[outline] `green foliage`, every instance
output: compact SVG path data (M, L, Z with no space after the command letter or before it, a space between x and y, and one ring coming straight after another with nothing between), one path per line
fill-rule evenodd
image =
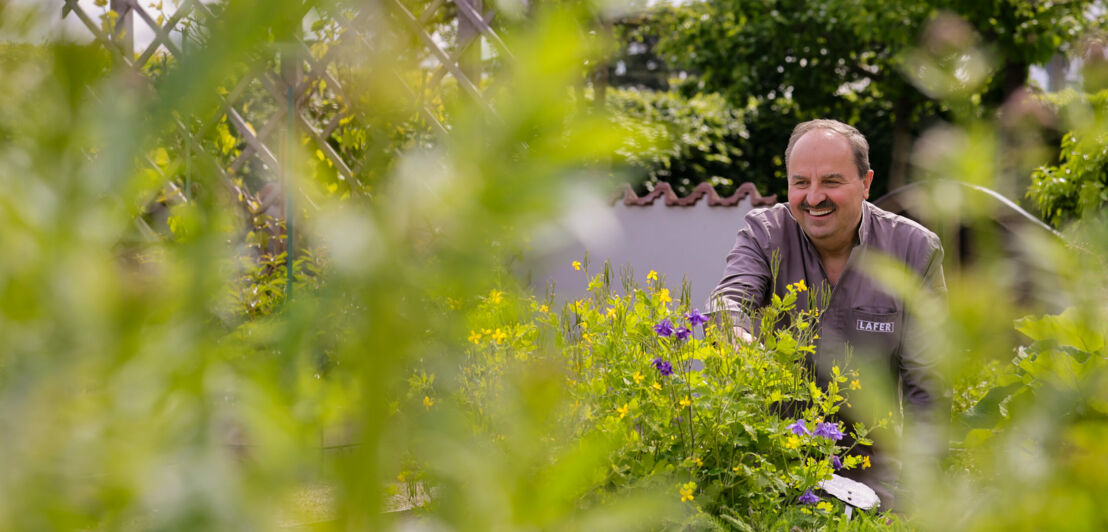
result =
M631 181L641 193L644 184L649 189L659 182L667 182L681 195L688 195L697 184L705 181L711 183L721 195L730 195L742 182L751 181L764 191L778 184L761 175L750 173L750 166L740 147L750 141L742 111L731 107L719 94L697 94L689 98L672 91L663 92L646 89L612 89L607 92L606 106L617 126L638 133L629 137L629 145L619 153L623 161L635 168L641 177Z
M332 488L324 529L385 529L396 517L383 512L387 486L397 475L409 450L440 446L451 451L435 454L467 469L460 477L509 515L537 491L521 479L543 466L557 482L595 453L569 449L558 459L530 444L516 446L532 455L492 453L449 418L398 418L395 407L409 389L411 371L424 363L427 374L447 375L462 360L458 317L434 312L443 295L466 301L495 280L495 271L534 229L559 211L558 201L590 183L582 169L611 155L621 140L605 120L580 114L569 96L598 47L579 31L582 14L569 10L536 11L527 24L504 29L515 58L487 88L496 116L467 99L446 97L451 129L427 138L418 124L407 131L372 131L374 125L396 124L414 108L393 75L406 44L381 31L377 47L350 48L350 91L367 99L347 102L356 117L323 140L364 162L365 188L340 179L300 136L281 143L285 119L266 128L282 102L253 81L233 91L246 72L276 67L271 42L286 42L308 8L333 8L331 2L230 2L217 8L217 20L200 17L187 55L154 63L150 85L98 45L44 44L31 53L6 53L0 95L0 239L7 248L0 262L0 417L5 474L0 479L0 529L182 529L248 530L280 528L290 499L321 484ZM279 169L256 160L223 174L248 147L236 126L220 116L231 106L274 145L294 148L274 154L291 169L287 188L296 200L297 241L287 242L279 218L235 191L268 183ZM566 483L551 482L550 499L566 502L497 523L567 523L580 518ZM308 124L319 128L342 105L319 84L308 96ZM640 513L641 500L615 495L591 514L594 523ZM439 518L452 528L486 529L467 512L446 510L457 500L443 488ZM283 258L290 247L296 252L294 298L285 300ZM8 25L21 7L4 4L0 24ZM429 389L448 380L427 378L414 384ZM136 217L155 230L139 238Z
M393 497L424 505L418 516L431 526L462 530L670 528L884 528L886 516L861 515L844 524L839 503L813 508L794 504L798 495L828 473L827 456L849 452L826 438L792 437L777 409L791 400L798 418L832 420L855 379L845 366L826 389L815 388L800 361L815 339L815 314L786 296L766 312L795 314L791 328L761 336L761 344L730 349L725 331L711 326L702 339L676 341L651 330L662 318L684 324L688 296L671 294L654 278L613 291L610 270L592 279L590 293L555 314L552 295L538 301L503 277L503 267L535 230L565 209L558 201L597 181L594 164L620 155L648 166L749 156L748 147L720 140L747 131L776 154L781 147L748 126L777 118L739 101L740 114L712 96L688 100L708 118L701 122L675 95L618 93L636 110L617 120L583 112L571 96L600 48L586 30L593 11L538 8L524 25L498 19L514 58L502 58L484 88L496 114L465 98L453 84L422 100L450 129L436 131L403 89L427 78L414 35L381 31L375 47L359 46L331 72L356 96L342 101L315 79L305 105L308 124L317 129L346 110L351 116L322 139L327 146L362 163L352 183L300 135L279 161L290 165L299 236L289 243L279 216L235 192L270 182L274 170L252 159L225 177L221 172L247 149L241 130L221 116L224 96L260 135L281 105L254 81L231 93L251 68L276 69L271 43L288 41L308 7L341 17L351 5L327 2L229 2L216 8L218 21L190 16L194 47L181 59L162 58L149 65L150 87L97 44L5 45L0 58L0 331L0 458L0 528L13 530L284 529L311 521L318 530L383 529L407 525L384 511ZM1024 240L1064 283L1060 291L1075 310L1018 324L1031 340L1011 367L990 363L1006 355L1014 305L1002 282L1010 273L998 262L951 274L951 319L933 319L965 413L952 468L936 472L926 460L904 462L941 480L915 483L926 496L909 510L912 525L948 528L1103 528L1105 412L1105 227L1088 220L1073 249ZM668 139L705 125L676 151L628 152L627 130L663 133L647 119L664 122ZM346 53L336 25L314 24L310 54ZM977 158L992 130L979 124L947 147L965 159ZM1 7L0 30L11 31L25 9L9 2ZM293 298L285 299L285 256L295 250ZM672 364L674 375L663 376L651 363L656 357ZM931 194L947 211L958 208L956 198ZM965 163L967 174L993 168ZM137 219L155 230L139 235ZM279 138L282 119L268 133Z
M1011 526L1042 526L1059 518L1062 511L1085 523L1104 523L1108 517L1096 502L1108 492L1108 485L1094 457L1106 452L1103 436L1108 430L1104 385L1108 380L1108 350L1104 349L1108 330L1096 316L1071 309L1060 314L1019 320L1016 328L1033 342L1023 347L984 397L962 417L967 428L972 427L964 436L964 451L981 473L981 480L993 486L1040 483L1036 490L1006 490L1003 506L990 500L970 525L1005 528ZM1041 425L1048 417L1052 419L1045 427ZM1001 455L1013 452L1008 459Z
M856 125L870 139L872 164L877 175L875 194L880 195L888 182L904 184L911 141L933 122L954 112L985 116L1027 80L1027 66L1044 62L1097 22L1086 19L1089 1L1046 3L1013 2L809 1L712 0L668 7L654 18L660 53L673 67L691 73L679 89L686 93L719 92L736 106L750 109L745 116L752 143L739 146L754 175L783 176L784 161L780 158L792 127L799 121L822 117L834 118ZM951 107L942 95L917 83L919 75L937 70L920 64L911 56L918 42L925 53L943 56L953 72L961 62L960 77L977 78L967 107ZM983 69L979 75L964 52L978 40L984 44Z
M485 436L494 441L504 438L497 408L513 398L502 389L507 375L553 367L562 391L557 412L549 417L563 439L538 440L555 457L564 449L603 435L605 452L585 476L591 479L578 504L591 504L617 493L629 493L648 487L661 490L671 520L668 524L766 529L793 526L866 528L885 519L863 514L848 524L843 515L844 504L830 497L812 507L797 503L797 497L834 472L829 456L839 454L846 469L869 467L869 462L827 437L794 434L788 426L802 417L811 432L819 421L833 421L849 390L862 388L856 371L835 367L826 389L818 386L807 370L803 358L812 352L817 309L797 308L797 294L808 289L802 282L790 286L790 293L759 313L757 318L771 323L788 314L792 326L775 332L767 327L756 343L739 346L729 335L730 327L693 326L687 316L691 309L686 298L676 299L652 271L643 286L625 275L620 284L625 294L616 292L612 272L606 264L603 272L590 278L587 297L567 302L561 314L550 310L551 299L544 302L506 290L493 290L467 310L470 343L456 399ZM701 338L681 339L676 331L664 337L654 329L665 320L680 330L693 328ZM869 431L862 423L850 428L838 426L864 445ZM436 475L432 469L427 476L433 484Z
M1070 90L1050 99L1061 115L1066 118L1072 129L1066 132L1062 140L1059 164L1039 167L1032 175L1032 181L1026 195L1038 205L1044 218L1059 229L1070 222L1099 214L1108 203L1108 138L1105 134L1105 124L1108 119L1108 90L1092 94L1079 94Z

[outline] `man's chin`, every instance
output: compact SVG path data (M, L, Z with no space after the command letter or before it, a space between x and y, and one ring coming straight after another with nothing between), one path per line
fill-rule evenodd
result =
M802 228L808 237L814 241L822 241L832 236L835 232L830 219L818 220L812 220L811 218L807 218L808 223L804 224ZM818 223L820 222L827 222L825 223Z

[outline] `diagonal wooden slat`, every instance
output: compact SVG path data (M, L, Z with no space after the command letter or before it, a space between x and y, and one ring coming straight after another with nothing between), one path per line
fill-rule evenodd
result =
M467 1L450 0L456 5L458 10L486 38L493 42L506 57L510 59L513 57L509 49L496 32L492 30L490 25L492 12L489 12L489 20L483 16L471 5Z
M434 0L420 15L416 22L421 28L427 25L431 18L446 2L446 0Z
M65 13L74 13L78 18L93 35L95 41L106 47L116 58L120 60L129 67L133 67L133 58L128 58L126 53L122 46L110 36L103 32L100 28L79 5L77 0L66 0L65 6L69 9Z
M421 27L416 25L417 20L407 8L398 0L387 0L400 15L402 19L412 32L423 41L427 49L445 66L455 78L460 87L468 94L489 114L495 114L491 108L484 104L483 96L476 86L461 70L456 63L451 62L449 55L441 49L431 36Z
M77 0L66 0L63 10L63 16L73 13L79 19L94 36L94 41L98 42L110 52L129 69L136 72L142 72L135 67L132 58L127 57L123 49L106 34L101 31L99 27L80 6ZM221 182L235 196L246 211L252 213L251 204L258 204L250 192L236 184L212 155L203 150L197 150L205 162L218 173ZM199 146L202 142L189 132L187 126L179 119L175 119L182 134L190 141ZM218 122L218 115L206 127L210 127ZM184 0L188 2L195 2L195 0Z
M475 45L479 45L479 40L473 39L461 44L451 57L451 64L458 64L460 60L469 49ZM429 87L437 87L448 72L448 70L444 64L440 64L432 75L428 83ZM491 13L486 20L491 21Z
M194 151L200 156L201 162L206 163L219 177L220 182L231 192L238 203L248 214L253 215L257 214L258 202L252 193L247 189L238 185L230 176L215 157L204 149ZM186 140L197 146L201 146L201 141L191 133L188 127L178 118L176 122L179 130Z
M243 118L233 106L227 105L225 109L228 119L236 129L245 142L252 147L259 156L264 164L274 171L281 167L278 159L266 145L258 138L256 133L247 125L247 121Z
M267 138L271 137L284 123L285 111L284 107L278 107L273 116L271 116L261 129L257 130L257 136L262 143ZM238 172L257 152L253 145L248 143L242 150L230 166L231 171ZM260 156L259 161L265 162Z
M169 52L178 57L182 55L182 51L173 43L166 28L174 28L181 19L188 15L192 9L190 3L186 3L177 9L165 24L164 26L159 25L156 20L152 19L146 11L141 6L136 6L135 11L148 25L155 33L155 38L146 48L136 61L136 65L140 68L153 56L159 46L164 44Z
M442 82L447 74L452 75L463 93L492 119L498 116L481 91L482 65L467 59L486 38L501 57L513 59L513 55L492 26L495 11L482 14L478 4L464 0L431 0L417 16L399 0L374 0L353 4L325 3L316 7L316 12L336 23L339 32L320 34L329 48L317 58L303 38L289 44L298 49L295 67L302 75L285 78L274 72L270 49L247 62L253 65L229 92L223 91L218 107L205 117L190 117L191 130L180 117L176 118L181 139L197 147L195 154L218 173L219 179L250 214L260 207L256 197L233 174L246 168L266 175L281 172L283 155L273 148L288 120L333 164L340 178L357 184L368 162L381 155L378 151L390 145L388 135L372 135L371 147L335 147L335 136L345 124L357 124L364 118L341 102L351 102L342 80L343 51L354 45L374 55L381 52L375 41L381 30L391 35L415 36L422 53L417 56L434 60L433 70L426 63L410 65L420 70L420 86L415 88L401 72L402 65L383 64L379 76L387 76L409 99L410 120L421 120L440 135L449 131L449 125L438 118L439 108L424 102L427 96L443 89ZM154 31L154 39L135 57L78 4L80 0L64 0L62 16L77 16L97 42L110 51L118 62L139 74L163 46L169 56L183 57L183 45L173 42L177 31L189 45L204 46L206 22L217 20L211 7L200 0L173 0L177 8L161 25L135 0L112 0L113 9L132 18L139 18ZM214 127L226 119L235 138L243 144L231 161L208 149L200 139L209 139ZM434 28L445 22L442 11L452 1L457 9L449 15L468 28L466 37L444 45ZM263 100L258 107L265 118L246 112L259 96ZM185 35L180 28L197 20L201 21L198 30ZM261 125L257 131L248 125L248 120ZM292 108L287 107L291 82ZM256 160L261 164L256 168L247 164ZM350 187L360 193L365 187ZM173 173L163 176L172 182Z
M360 185L353 172L337 152L335 152L332 146L324 140L311 124L298 112L294 112L294 118L299 124L313 139L316 145L325 155L339 170L344 178L352 179ZM283 80L275 80L273 75L271 74L263 78L263 82L267 88L275 98L279 98L283 91L280 85Z

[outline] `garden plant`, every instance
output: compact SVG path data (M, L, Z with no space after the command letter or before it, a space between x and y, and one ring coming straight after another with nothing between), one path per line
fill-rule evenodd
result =
M484 20L453 2L316 0L141 2L156 24L183 23L149 52L125 49L118 2L0 2L0 434L0 530L382 530L411 527L454 530L853 529L1099 530L1108 527L1108 395L1108 223L1105 219L1103 65L1088 63L1083 87L998 110L1015 65L1038 60L1088 24L1069 16L1085 2L1039 7L1020 2L964 3L967 23L920 3L840 5L852 43L878 39L866 21L907 13L921 28L918 42L898 33L880 57L840 56L860 61L872 86L826 94L839 80L787 96L765 63L726 95L613 92L607 107L590 104L595 67L613 47L595 27L614 14L609 2L498 2L480 45L427 48L456 36L458 16ZM526 286L519 256L542 235L566 233L584 198L605 197L629 166L654 179L737 185L729 167L780 169L779 148L758 130L834 108L870 115L897 131L919 135L900 168L922 183L917 203L934 221L947 249L948 299L923 298L903 268L879 262L861 266L925 317L952 397L949 422L922 436L896 416L846 427L836 416L845 405L894 392L845 360L822 386L805 364L818 334L819 305L798 307L796 296L823 290L791 278L788 296L753 312L764 324L755 343L741 343L682 286L667 285L657 273L592 267L587 256L569 265L589 283L584 295ZM830 475L868 468L863 451L876 429L905 431L902 484L912 493L897 514L853 511L817 488ZM1058 231L978 241L975 263L955 261L961 227L988 223L987 208L948 184L953 179L1028 196ZM785 10L756 20L713 15L700 27L688 15L718 12L707 4L679 9L680 31L662 47L672 54L719 47L675 48L715 25L737 28L756 56ZM54 24L81 12L100 36L91 43ZM1016 286L1015 252L1026 254L1039 272L1026 286ZM1017 5L1022 34L988 11ZM704 91L718 89L713 55L700 65ZM891 123L894 93L919 121ZM1002 54L978 34L1029 45ZM840 11L824 10L803 15L821 24ZM705 176L675 177L672 168L705 169ZM827 80L858 69L825 69Z

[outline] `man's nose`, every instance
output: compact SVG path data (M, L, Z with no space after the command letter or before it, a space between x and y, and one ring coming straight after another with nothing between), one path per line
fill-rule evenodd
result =
M828 196L826 194L818 184L814 184L809 187L807 193L806 200L808 204L814 206L825 200Z

